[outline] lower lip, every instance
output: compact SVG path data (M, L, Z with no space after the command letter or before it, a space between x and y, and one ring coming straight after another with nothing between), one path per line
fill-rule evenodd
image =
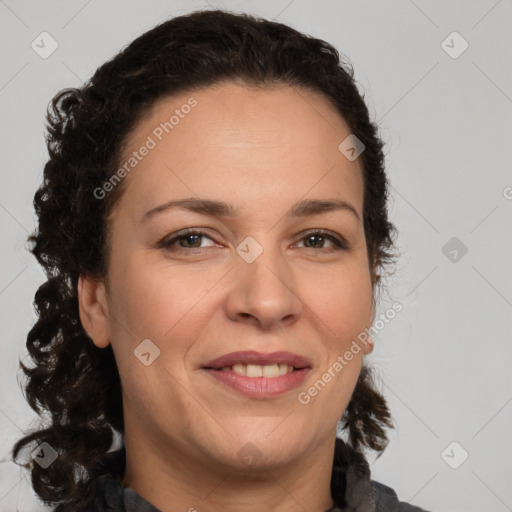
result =
M261 377L252 377L242 376L237 374L231 370L224 370L204 369L216 379L227 386L247 396L254 398L266 398L280 395L296 388L303 382L310 369L308 368L302 368L286 374L271 378Z

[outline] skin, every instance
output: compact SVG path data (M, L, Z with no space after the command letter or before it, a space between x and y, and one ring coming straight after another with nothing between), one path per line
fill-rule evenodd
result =
M374 348L370 341L306 406L298 401L298 393L311 387L374 319L372 283L363 227L363 184L360 160L348 161L337 148L350 133L347 124L321 94L287 87L255 88L229 82L159 100L128 138L124 157L141 147L155 128L193 96L199 104L123 179L126 188L110 219L111 239L107 281L81 275L79 282L80 317L84 327L98 348L112 344L122 380L127 466L123 482L164 512L191 510L232 511L324 511L333 505L330 484L337 423L348 403L360 372L363 359ZM201 369L209 360L237 350L277 351L286 350L308 357L313 366L302 387L270 399L248 398L221 384ZM214 217L176 208L140 221L147 211L170 200L190 197L227 201L241 210L237 218ZM351 204L360 218L347 210L324 212L310 217L286 218L285 213L300 199L341 199ZM158 248L158 240L186 228L203 228L209 236L196 239L184 238L167 248ZM143 339L150 339L160 350L160 356L146 367L133 353ZM235 249L249 235L264 249L252 264L241 258ZM305 230L325 229L349 242L348 250L338 249L329 239L315 238L308 247ZM250 446L257 455L251 465L238 454Z

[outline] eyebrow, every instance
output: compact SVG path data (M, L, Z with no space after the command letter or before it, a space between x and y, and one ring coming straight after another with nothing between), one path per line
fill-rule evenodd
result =
M180 208L200 214L218 217L235 217L240 214L240 210L228 203L222 201L194 198L183 198L185 199L172 200L158 206L146 212L142 217L140 222L145 222L156 214L175 208ZM350 212L360 221L360 217L356 209L349 203L345 201L337 199L324 200L312 199L298 201L286 214L286 218L303 217L307 217L328 212L337 211L345 211Z

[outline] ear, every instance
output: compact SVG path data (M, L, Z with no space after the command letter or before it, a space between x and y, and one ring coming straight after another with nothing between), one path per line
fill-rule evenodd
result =
M83 327L98 348L104 348L109 345L110 341L109 330L109 314L105 286L103 281L89 276L80 275L78 282L79 315Z
M371 264L370 271L371 285L373 290L380 284L381 278L380 272L381 266L381 261L379 257L376 256Z
M374 343L371 337L372 336L368 334L368 335L363 344L363 351L364 355L368 355L373 351L374 347ZM374 300L372 296L372 305L369 318L367 330L369 330L365 332L368 332L373 324L373 323L375 316L375 309L376 305Z
M363 348L364 355L368 355L373 351L374 347L374 343L370 335L365 341Z

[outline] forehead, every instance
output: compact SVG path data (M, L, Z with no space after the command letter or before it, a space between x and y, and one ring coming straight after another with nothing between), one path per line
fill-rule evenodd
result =
M151 203L168 200L174 197L241 197L241 190L249 191L253 199L261 198L283 200L283 195L288 195L296 202L311 191L311 195L350 196L362 208L362 181L360 160L350 161L339 151L338 146L350 133L349 126L324 96L315 92L284 85L269 87L246 86L229 82L160 99L155 103L128 138L120 164L126 163L133 153L144 147L151 147L127 175L126 201L144 200Z

